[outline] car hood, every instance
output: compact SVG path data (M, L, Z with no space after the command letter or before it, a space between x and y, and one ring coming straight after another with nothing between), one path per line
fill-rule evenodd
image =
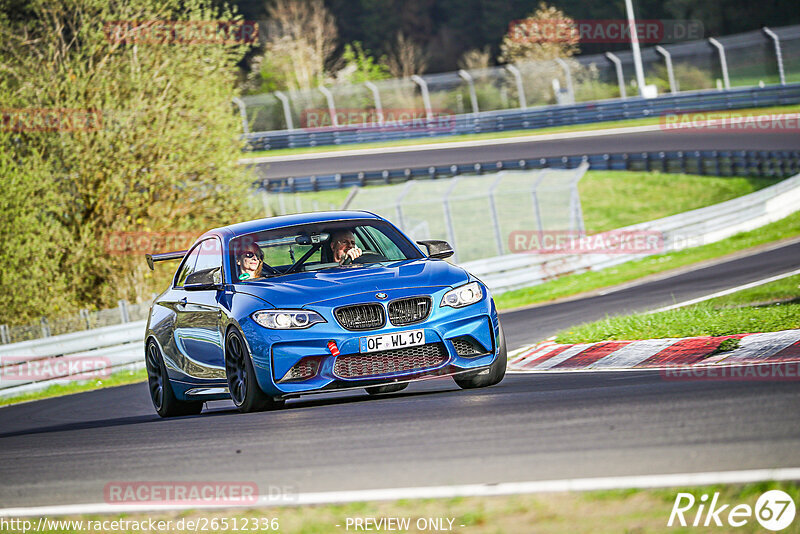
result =
M442 260L428 259L419 259L380 264L334 268L318 271L298 273L254 282L236 284L236 291L253 295L268 302L277 308L296 308L324 301L328 301L361 293L418 287L432 287L455 286L468 282L469 276L464 269Z

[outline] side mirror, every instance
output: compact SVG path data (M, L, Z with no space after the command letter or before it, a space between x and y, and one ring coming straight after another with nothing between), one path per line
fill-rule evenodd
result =
M417 241L417 244L425 246L427 249L429 257L442 259L447 258L453 255L454 251L450 245L450 244L445 241L439 240L425 240L421 241Z
M220 273L220 268L213 268L213 269L198 271L189 275L184 282L183 289L188 290L202 290L221 289L223 285L217 281Z

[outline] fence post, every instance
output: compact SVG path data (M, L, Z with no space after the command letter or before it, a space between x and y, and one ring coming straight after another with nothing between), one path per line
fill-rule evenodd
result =
M365 86L372 92L377 115L378 120L378 124L382 125L384 122L384 117L382 105L380 97L380 93L378 87L370 81L365 82Z
M531 190L532 194L533 205L536 211L536 219L538 230L540 233L544 231L541 214L540 207L537 190L540 184L544 178L548 171L547 167L540 170L538 179L534 183Z
M454 252L453 261L458 263L458 249L456 245L456 238L453 225L450 207L449 197L460 179L460 177L454 177L450 185L444 195L443 203L445 219L449 240Z
M10 343L10 338L9 334L8 327L6 324L2 324L1 326L0 324L0 341L2 344L6 344Z
M571 191L570 194L570 208L573 230L577 230L581 236L585 234L585 228L582 213L582 207L580 201L580 197L578 189L578 184L589 168L590 166L588 160L585 156L583 162L575 169L575 173L570 184Z
M675 79L674 74L673 65L671 59L671 54L663 47L659 45L655 45L655 50L659 53L665 58L665 62L670 86L670 92L673 94L677 93L677 88Z
M523 84L521 74L518 68L514 65L509 64L505 67L515 78L517 87L520 107L520 109L526 109L527 107Z
M49 325L46 317L42 316L40 319L40 323L42 336L43 338L50 337L51 334L50 331Z
M243 134L249 134L249 128L246 111L246 107L244 102L238 97L234 97L231 101L238 106L240 114L242 120Z
M398 219L398 225L403 231L407 230L404 222L402 210L402 201L409 191L413 186L415 182L412 180L406 182L404 188L398 196L395 201L396 208L396 212Z
M474 81L472 77L467 70L462 69L458 71L458 75L467 82L469 90L472 112L476 115L479 111L476 93L474 85Z
M130 322L129 315L128 307L128 303L123 299L118 301L120 313L121 323L126 323Z
M567 62L560 58L555 58L555 60L561 67L564 71L566 79L567 85L567 89L570 103L573 104L575 103L575 96L573 84L571 74L571 70Z
M331 122L334 127L339 127L338 120L336 114L336 109L334 100L333 95L327 87L323 86L319 86L319 89L323 94L325 96L331 117Z
M90 319L88 309L80 309L79 312L80 317L82 318L85 323L86 327L87 330L91 329Z
M411 80L415 82L420 88L426 113L426 117L428 121L432 121L433 116L428 88L427 83L423 78L416 74L411 76Z
M615 65L615 69L621 97L623 99L627 98L625 86L625 82L624 77L621 60L614 54L610 52L606 52L605 54L608 59Z
M779 73L780 85L786 85L784 68L779 36L767 27L764 27L763 30L766 35L773 40L774 44L776 59Z
M726 90L730 89L730 83L725 52L723 45L719 41L712 37L708 39L710 44L712 44L718 50L719 54L719 58L721 66L723 78L724 87Z
M275 96L281 101L283 109L286 125L288 130L294 129L293 121L290 108L289 101L289 97L281 91L275 91Z
M493 182L489 190L490 210L494 228L494 232L498 251L498 255L502 256L504 252L499 220L496 204L495 190L504 176L504 173L500 172L497 177Z

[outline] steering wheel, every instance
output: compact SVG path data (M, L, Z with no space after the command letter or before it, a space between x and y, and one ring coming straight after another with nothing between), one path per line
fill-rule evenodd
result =
M389 261L386 257L376 252L368 250L364 250L361 255L354 260L348 255L342 263L342 265L372 263L384 261Z

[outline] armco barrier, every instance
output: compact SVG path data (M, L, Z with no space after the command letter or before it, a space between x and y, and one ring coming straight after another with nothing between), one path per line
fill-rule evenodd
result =
M664 238L664 252L715 242L741 232L752 230L785 217L800 209L800 174L754 193L718 204L660 219L630 226L619 230L632 231L658 231ZM461 265L481 279L495 294L514 289L532 286L563 275L598 270L643 257L643 254L530 254L520 253L466 262Z
M0 397L4 397L39 390L55 384L62 384L70 382L70 374L56 371L59 367L56 362L65 358L73 359L92 359L103 362L102 368L110 372L119 370L141 368L144 363L144 346L143 337L146 321L138 321L123 324L0 346ZM49 369L45 376L17 379L13 378L16 374L14 366L26 365L34 369Z
M738 150L726 151L716 150L712 151L672 151L593 154L513 160L480 162L439 166L393 169L314 176L264 179L260 186L270 192L300 192L372 185L385 185L420 178L438 178L469 174L479 174L504 170L518 170L548 168L576 168L584 161L589 162L591 170L639 170L723 176L791 176L800 171L800 151L752 151Z
M432 122L427 128L379 127L354 126L319 129L300 129L250 133L242 136L250 151L348 144L517 130L538 129L548 127L642 118L657 117L667 113L678 112L724 110L787 105L800 102L800 82L782 86L754 87L721 91L715 90L663 95L652 99L636 98L606 100L569 105L485 112L455 115L448 119L448 127L443 129L440 122Z

